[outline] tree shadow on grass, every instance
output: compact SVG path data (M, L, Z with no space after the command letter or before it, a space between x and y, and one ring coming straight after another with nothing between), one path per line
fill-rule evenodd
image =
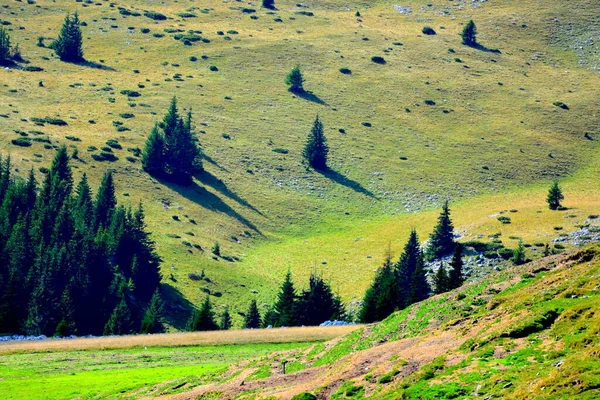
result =
M230 172L225 168L223 167L219 164L213 159L209 156L205 154L202 154L202 159L206 161L220 170L226 172Z
M72 64L84 67L102 70L114 72L117 71L115 68L99 63L93 62L94 61L83 60L85 61L73 62L72 63Z
M185 330L187 322L195 306L190 301L186 299L180 291L175 288L169 283L161 283L161 293L166 304L167 312L165 313L168 321L172 326L181 331Z
M247 201L239 196L234 192L229 189L223 181L212 174L205 170L195 175L196 178L205 185L209 186L220 193L235 201L241 205L250 209L260 215L264 216L260 211L253 206Z
M333 181L338 184L342 185L355 191L355 192L363 194L372 198L377 199L377 197L370 191L364 187L358 182L351 179L338 172L328 168L329 169L323 170L317 170L317 172Z
M501 52L499 49L495 49L489 48L481 44L477 43L476 43L472 45L467 45L467 46L481 51L499 54L501 54Z
M187 186L183 186L161 179L157 180L162 184L168 187L187 199L207 209L225 214L237 220L248 228L263 236L261 232L253 223L233 209L217 196L195 182Z
M311 92L307 91L297 92L299 91L290 91L294 94L300 98L304 99L305 100L313 102L317 104L322 105L329 106L329 105L315 94Z

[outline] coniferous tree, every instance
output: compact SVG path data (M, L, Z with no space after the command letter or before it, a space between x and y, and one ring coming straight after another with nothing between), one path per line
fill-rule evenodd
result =
M217 330L218 326L214 319L214 312L212 309L212 305L208 296L207 296L204 301L199 310L194 310L188 322L188 331L204 331Z
M275 9L275 5L274 0L262 0L262 7L265 8L273 10Z
M98 227L107 227L110 221L112 213L115 208L117 203L116 198L116 191L113 176L111 170L107 170L103 178L96 197L95 206L95 225Z
M276 326L280 327L285 326L294 326L296 319L296 300L297 302L296 294L291 277L291 272L288 270L277 297L277 300L274 306L278 316Z
M219 323L219 330L229 330L232 326L232 321L231 316L229 312L229 308L225 307L221 316Z
M446 292L450 289L449 284L449 277L443 262L440 262L439 267L434 277L434 294L440 294Z
M261 325L262 328L269 328L274 326L277 324L279 317L277 313L277 312L273 306L270 306L264 314L263 317Z
M160 333L164 332L163 317L164 308L164 304L160 295L158 288L154 293L144 314L140 330L140 333Z
M285 83L290 86L289 90L294 93L303 93L304 91L303 85L304 79L299 65L295 65L286 77Z
M365 294L360 312L359 317L362 322L369 323L382 320L392 313L396 307L398 300L398 289L399 289L391 259L391 254L388 250L385 261L382 267L378 269L371 285L367 290Z
M421 272L415 273L418 269L422 270L424 262L423 256L416 231L413 229L405 246L402 254L395 268L396 279L398 286L398 297L395 305L401 310L412 303L415 297L421 294L416 292L417 287L413 283L413 279L421 277Z
M56 53L62 61L71 62L84 62L82 42L82 36L78 14L76 11L71 17L68 13L66 16L60 33L57 40L52 44L52 48L56 51Z
M340 303L332 291L329 285L314 271L309 278L309 287L301 293L297 301L296 314L296 324L301 325L313 326L329 320L334 319L344 312L339 309Z
M558 210L561 206L561 201L565 198L561 190L557 181L555 181L549 190L546 200L551 210Z
M113 311L109 319L104 328L104 335L124 335L132 333L132 317L131 312L127 303L123 298L117 305Z
M454 228L450 217L450 213L448 201L446 201L443 206L439 217L438 218L438 222L430 238L426 252L427 257L431 259L435 259L446 255L452 253L456 245L454 238Z
M255 329L260 327L261 319L256 300L254 298L250 304L245 316L244 321L244 329Z
M306 162L312 167L318 170L323 170L327 169L327 159L329 150L326 138L324 134L323 125L318 116L317 116L315 120L303 152L303 156Z
M462 258L463 246L459 243L457 243L456 247L449 265L450 265L451 269L449 273L449 282L448 280L449 290L451 290L460 287L464 283L463 270L462 272L463 264Z
M475 46L477 43L476 39L476 35L477 33L475 24L473 20L470 20L465 26L461 34L463 44L469 46Z
M411 277L410 285L410 289L409 300L408 304L413 304L419 302L428 298L431 290L427 281L424 268L424 260L421 252L421 256L417 260L416 267Z
M150 134L146 142L142 155L142 165L144 170L153 176L160 176L164 173L165 165L165 141L157 125L155 125Z
M7 65L11 63L11 49L10 36L7 30L2 26L0 26L0 65Z
M521 265L525 263L526 262L525 249L525 248L522 241L520 240L517 247L513 252L513 256L511 260L515 265Z

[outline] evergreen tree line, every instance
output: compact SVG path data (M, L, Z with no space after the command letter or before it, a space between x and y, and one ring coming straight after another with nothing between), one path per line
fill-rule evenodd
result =
M363 322L381 321L394 311L404 309L412 304L428 298L432 290L427 280L424 267L426 259L434 260L453 253L449 272L442 262L433 280L434 286L434 293L441 293L461 286L463 282L462 269L462 246L455 242L449 207L447 201L444 205L436 226L424 252L421 248L416 230L412 230L403 252L396 264L392 262L391 252L388 250L383 266L377 271L372 283L365 293L359 319Z
M142 156L142 164L145 171L156 177L162 177L181 184L191 184L193 174L202 170L201 155L193 130L192 121L192 112L188 112L185 119L179 115L176 98L174 96L167 113L161 122L156 124L152 130L146 142Z
M339 320L345 318L345 309L339 296L335 295L326 281L316 273L310 274L308 287L299 293L295 290L290 271L288 271L277 296L276 302L266 310L262 317L255 299L250 302L248 309L244 315L243 328L248 329L264 328L268 327L313 326L328 320ZM207 296L199 309L193 311L187 323L187 331L225 330L230 329L232 325L231 316L227 307L218 318L209 297Z
M75 188L66 147L58 150L40 188L32 169L26 180L11 175L10 157L0 161L0 332L50 335L123 334L138 332L158 332L162 330L162 303L158 290L161 277L159 270L161 261L146 230L142 203L134 210L117 205L113 176L110 170L106 173L94 199L85 173Z

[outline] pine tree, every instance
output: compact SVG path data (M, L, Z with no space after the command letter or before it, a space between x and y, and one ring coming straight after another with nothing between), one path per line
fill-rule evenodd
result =
M449 290L451 290L459 287L463 285L464 280L462 268L463 266L462 256L463 250L463 246L458 243L455 248L452 258L449 264L451 268L449 275Z
M77 227L82 231L91 226L94 212L94 205L93 203L91 189L88 183L86 172L84 173L76 189L75 206L75 219Z
M262 328L270 328L276 325L279 318L278 314L273 306L270 306L264 314L263 317L261 325Z
M469 46L475 46L477 43L476 39L476 35L477 33L475 24L473 20L470 20L465 26L461 34L463 44Z
M304 79L299 65L295 65L286 77L285 83L290 86L289 90L294 93L300 93L298 94L304 93L303 82L304 84Z
M327 169L327 159L329 150L323 129L323 125L318 116L317 116L314 122L313 127L308 137L308 139L303 152L303 156L306 162L312 167L318 170L323 170Z
M427 249L426 254L429 259L436 259L446 255L452 253L456 245L454 238L454 228L450 216L449 203L446 201L438 218L438 223L430 237Z
M76 11L72 17L68 14L67 14L62 28L57 40L52 44L52 48L55 50L61 61L72 62L80 62L84 61L82 43L82 36L78 14Z
M260 327L261 319L256 300L254 298L250 304L245 316L244 321L244 329L255 329Z
M232 322L231 315L230 315L228 307L225 307L221 316L219 323L219 330L229 330L232 326Z
M208 296L207 296L204 301L199 310L194 310L188 322L187 326L189 331L206 331L217 330L218 327L214 319L214 313L212 309L212 305Z
M160 333L164 332L163 317L164 308L164 304L161 297L158 288L154 293L144 314L140 330L140 333L144 334L153 333Z
M449 291L449 277L443 262L441 262L434 278L434 288L435 286L434 294L440 294Z
M517 247L513 252L513 256L511 260L515 265L521 265L525 263L526 261L525 252L525 248L522 241L520 240Z
M275 5L274 0L262 0L262 7L265 8L273 10L275 9Z
M564 198L562 191L557 181L555 181L549 190L546 200L551 210L558 210L561 206L561 202Z
M276 326L282 327L283 326L293 326L296 322L296 294L291 277L291 273L289 269L280 288L275 305L275 310L278 315L278 319Z
M391 254L388 250L384 264L376 273L373 282L366 292L363 300L362 307L359 314L359 318L362 322L369 323L382 320L392 313L396 307L398 300L398 286L391 259Z
M95 225L98 227L107 227L111 217L112 213L115 208L117 203L116 198L114 181L111 169L107 170L103 178L96 197L95 206Z
M322 279L316 272L313 272L309 278L309 285L307 289L302 292L298 299L296 311L297 324L311 326L317 325L325 321L333 319L343 312L343 310L338 310L339 306L329 284Z
M134 293L142 299L147 299L159 287L162 276L160 272L160 265L162 260L155 250L155 243L151 240L146 228L143 205L140 201L138 208L129 222L131 234L133 241L131 248L129 248L130 253L135 255L132 260L131 276L135 285ZM136 265L133 266L134 259Z
M142 165L144 170L153 176L160 176L164 173L165 165L165 143L163 135L159 132L158 125L155 125L150 134L146 142L142 155Z
M123 298L117 305L113 311L111 315L104 328L104 335L124 335L132 333L132 317L131 312L129 306Z
M10 36L7 30L2 26L0 26L0 65L7 65L11 64L11 49Z
M419 302L428 298L430 293L430 288L428 283L426 277L424 269L424 260L421 252L419 251L421 254L419 258L418 256L416 267L411 277L410 285L410 289L409 300L408 304L413 304Z
M395 267L395 273L398 286L398 297L395 305L400 309L404 308L413 303L413 297L421 293L413 293L413 279L420 276L421 273L415 275L418 268L422 269L424 261L416 230L413 229L405 246L402 254L398 262Z

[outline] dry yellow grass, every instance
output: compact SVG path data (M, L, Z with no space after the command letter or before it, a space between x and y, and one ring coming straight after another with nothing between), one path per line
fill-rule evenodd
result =
M6 342L0 343L0 354L31 353L65 351L94 350L125 349L140 347L163 347L196 346L238 345L253 344L323 341L344 335L363 326L361 325L347 325L345 326L278 328L272 329L199 332L172 333L164 334L91 338L83 338L68 340L54 339L26 342Z

